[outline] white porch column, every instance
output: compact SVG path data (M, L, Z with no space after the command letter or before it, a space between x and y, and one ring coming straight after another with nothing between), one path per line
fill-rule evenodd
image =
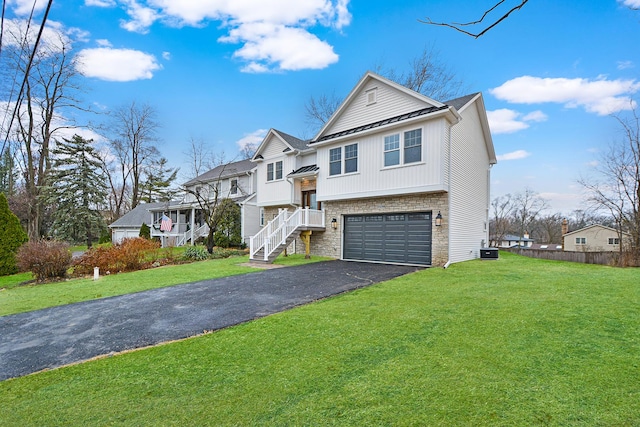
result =
M194 239L195 227L195 207L192 207L191 210L191 244L192 246L195 245Z

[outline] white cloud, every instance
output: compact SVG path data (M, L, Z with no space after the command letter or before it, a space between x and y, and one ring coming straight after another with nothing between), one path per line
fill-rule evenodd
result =
M236 143L241 151L248 146L253 146L256 148L262 141L266 135L268 131L267 129L259 129L255 131L247 134L246 134L240 139Z
M85 49L78 52L78 71L87 77L94 77L103 80L124 82L129 81L145 79L149 79L153 77L153 72L162 68L154 56L143 52L129 49L117 49L100 47L102 48Z
M561 78L543 78L528 76L523 76L507 81L502 85L488 91L497 98L512 103L532 104L549 102L560 103L569 108L583 107L586 111L600 115L605 115L634 108L636 103L629 97L640 90L640 83L635 80L608 80L603 77L593 80L578 78L573 79Z
M338 55L334 52L333 47L312 33L312 28L318 26L334 28L340 30L350 24L352 17L348 10L349 0L263 0L259 2L254 0L235 0L231 1L219 0L118 0L129 16L129 20L121 22L121 26L130 31L146 33L154 22L159 21L175 26L199 26L206 25L208 21L220 21L222 28L228 29L228 34L220 38L218 42L242 44L233 57L244 62L243 71L250 72L260 72L325 68L338 60ZM101 5L108 2L104 0L90 0Z
M76 29L69 29L64 27L61 23L54 21L48 21L42 33L41 39L39 43L39 52L42 54L54 54L61 51L63 47L70 48L72 41L69 35L72 34L82 35L85 34ZM33 24L29 26L26 20L22 19L7 19L4 24L4 36L2 39L3 44L7 46L19 46L28 30L28 35L27 39L30 45L34 45L41 26Z
M635 9L640 8L640 0L619 0L623 5Z
M31 12L33 7L35 14L44 10L47 4L47 0L36 0L34 8L34 0L8 0L7 5L12 8L15 14L21 16L28 16Z
M158 13L154 9L140 5L136 0L125 0L127 13L131 19L130 21L121 20L121 27L129 31L133 32L144 33L142 34L148 33L150 27L159 17Z
M162 55L163 59L167 60L167 61L171 59L171 53L167 51L163 51L165 52L162 52Z
M597 167L599 165L599 161L595 160L589 162L587 162L586 165L593 168Z
M115 0L85 0L85 5L87 6L104 7L104 8L108 7L112 7L116 5L117 4Z
M101 47L112 47L112 45L110 41L106 39L99 39L95 42Z
M631 61L627 60L625 61L618 61L617 64L617 69L620 70L630 69L635 67L634 63Z
M497 134L511 133L526 129L530 126L527 122L541 122L546 120L547 116L543 112L538 110L530 113L522 117L522 114L516 111L508 109L497 109L499 110L487 111L487 116L492 133Z
M518 150L513 152L500 155L497 156L497 160L500 161L516 160L523 159L530 156L532 154L524 150Z

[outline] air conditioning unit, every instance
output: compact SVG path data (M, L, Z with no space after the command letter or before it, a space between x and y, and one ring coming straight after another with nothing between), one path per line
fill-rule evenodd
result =
M498 248L481 248L480 253L480 258L483 259L498 259L499 255Z

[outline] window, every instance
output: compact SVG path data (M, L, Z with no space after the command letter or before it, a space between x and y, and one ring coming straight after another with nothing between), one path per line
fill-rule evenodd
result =
M576 237L575 241L578 245L582 244L582 245L586 244L586 238L584 237Z
M608 241L609 244L612 245L618 245L619 243L619 238L609 238Z
M404 133L404 164L408 163L419 162L422 160L421 157L422 145L421 141L422 137L422 129L418 129L410 131Z
M344 147L344 173L353 173L358 171L358 144L352 144ZM337 147L339 148L330 149L329 154L329 175L332 176L342 174L343 166L342 162L343 156L343 147Z
M283 162L281 161L277 161L279 162L271 163L267 164L267 181L270 181L279 180L283 178Z
M384 167L389 166L398 165L400 162L400 134L393 134L395 135L386 136L384 139Z
M238 192L238 180L236 179L232 179L230 185L230 194L237 194Z
M260 226L264 226L265 224L265 213L264 208L260 208L259 213L259 222Z
M416 129L402 133L403 140L401 145L400 134L393 134L384 137L384 167L394 166L396 165L414 163L422 161L422 129Z
M330 160L329 158L330 163L329 172L330 176L337 175L341 174L341 158L342 148L335 148L330 150L329 154Z
M350 173L357 172L358 144L353 144L345 146L345 173Z

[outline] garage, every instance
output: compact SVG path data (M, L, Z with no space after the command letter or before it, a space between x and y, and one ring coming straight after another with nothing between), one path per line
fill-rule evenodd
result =
M344 244L343 259L418 265L431 265L432 222L431 220L432 212L407 212L399 213L356 215L344 216Z

